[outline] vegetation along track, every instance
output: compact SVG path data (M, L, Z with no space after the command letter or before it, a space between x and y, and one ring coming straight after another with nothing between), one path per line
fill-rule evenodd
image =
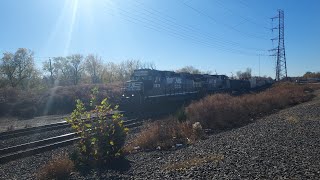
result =
M10 161L21 158L29 156L50 150L60 147L70 145L76 141L80 139L75 132L71 132L65 134L47 138L17 145L12 146L0 149L0 165ZM159 106L151 107L147 108L143 107L139 107L136 109L131 109L131 111L120 111L121 114L124 114L125 119L123 123L125 127L131 128L140 126L143 122L145 120L151 119L159 117L166 116L174 112L177 108L168 107L163 111L159 111ZM44 133L49 131L61 129L66 128L70 128L70 124L65 121L61 121L63 122L54 123L42 126L28 128L11 131L4 132L0 133L0 140L3 140L41 133ZM111 114L107 116L112 116L112 112Z
M0 164L1 164L17 159L29 156L46 151L54 149L60 147L72 144L76 141L80 139L80 137L78 137L76 132L71 132L73 133L69 133L57 136L44 139L31 142L18 145L0 149ZM47 131L51 130L70 126L67 122L59 122L61 123L56 123L48 125L30 128L7 132L0 134L0 139L8 138L13 137L25 135ZM140 126L142 123L141 119L130 119L123 122L125 127L131 128Z

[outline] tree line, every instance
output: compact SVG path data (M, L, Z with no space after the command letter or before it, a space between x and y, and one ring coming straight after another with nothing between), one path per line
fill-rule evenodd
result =
M5 52L0 60L0 87L10 86L15 88L18 87L22 89L44 88L45 87L63 86L85 84L93 84L119 82L124 82L128 80L135 69L145 68L154 69L156 68L154 63L146 62L142 62L139 60L126 60L119 63L109 62L105 62L97 55L89 54L85 56L81 54L73 54L69 56L63 56L50 58L44 61L40 69L35 67L34 58L34 54L31 50L24 48L18 48L15 53L9 52ZM186 66L175 71L177 72L187 72L193 74L212 74L211 71L204 72L192 66ZM230 78L245 79L251 79L251 69L247 68L244 72L240 71L236 72L236 77L232 77ZM310 72L303 76L316 76L317 74Z
M0 86L3 87L9 86L14 87L18 87L24 89L32 89L41 86L45 87L62 86L84 84L93 83L91 84L104 83L110 83L119 81L123 82L129 79L134 69L145 68L155 69L155 64L148 62L142 62L139 60L126 60L119 63L110 62L106 63L97 55L90 54L86 56L79 54L74 54L64 57L55 57L45 60L42 65L41 69L36 68L34 61L34 54L31 50L24 48L20 48L15 52L4 52L0 62Z
M310 71L306 72L303 76L305 78L320 78L320 72L311 72Z

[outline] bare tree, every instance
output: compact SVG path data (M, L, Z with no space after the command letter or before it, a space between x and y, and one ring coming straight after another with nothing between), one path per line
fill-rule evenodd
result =
M320 72L311 72L310 71L306 72L303 76L305 78L320 78Z
M101 59L102 58L98 58L98 57L91 54L90 54L86 57L85 62L85 64L84 64L86 72L91 76L91 81L93 84L98 83L100 83L102 78L103 66Z
M2 58L1 61L1 70L2 74L6 77L12 87L15 87L17 84L15 75L17 67L16 63L14 61L14 55L11 53L4 53Z
M34 68L30 75L31 76L27 78L27 85L28 89L32 89L42 87L45 85L42 82L42 80L43 74L38 70Z
M102 75L102 80L104 83L108 83L113 82L118 80L118 65L112 62L110 62L108 63L103 66Z
M122 80L124 81L129 80L131 75L133 74L134 70L138 69L142 67L142 65L141 61L137 60L127 60L120 64L122 65L119 66L124 66L123 68L124 72L124 76Z
M251 68L247 68L245 72L238 71L237 74L238 79L250 79L252 77L251 74L252 71Z
M154 63L150 63L146 62L143 63L139 60L127 60L125 61L120 62L122 63L117 64L110 62L105 65L104 66L102 74L103 78L102 78L104 82L108 82L121 81L123 82L129 80L134 70L143 68L148 69L154 69L155 67Z
M156 65L152 62L142 62L139 68L146 69L156 69Z
M54 83L57 77L55 71L56 73L56 69L51 59L48 60L43 63L43 70L44 72L48 72L50 74L49 79L51 87L54 86Z
M72 75L71 68L68 59L64 57L54 57L53 60L53 73L56 78L59 82L59 83L57 81L57 84L61 84L67 85L71 83L71 79L70 81Z
M70 67L69 65L72 74L71 78L73 83L73 85L77 85L78 84L81 77L81 74L83 70L82 64L83 60L83 56L79 54L73 54L75 55L68 56L67 59L70 65Z
M201 74L201 71L198 69L192 66L186 66L180 69L176 70L176 72L184 72L192 74Z
M4 53L4 54L1 60L1 71L6 77L12 87L15 87L19 85L24 88L25 88L28 83L27 81L31 78L32 74L35 70L34 65L33 52L27 49L23 48L19 48L15 53L16 54L8 53Z

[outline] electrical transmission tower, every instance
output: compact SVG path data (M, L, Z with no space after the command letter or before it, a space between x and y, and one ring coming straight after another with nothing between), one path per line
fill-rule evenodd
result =
M271 18L273 22L276 19L278 19L278 26L276 27L272 27L272 31L277 30L278 32L278 36L272 39L271 38L272 42L277 41L278 41L278 45L276 48L269 50L275 53L270 56L276 56L276 80L279 81L283 79L287 79L287 73L286 56L285 52L284 35L284 11L282 10L278 10L278 15L272 18Z

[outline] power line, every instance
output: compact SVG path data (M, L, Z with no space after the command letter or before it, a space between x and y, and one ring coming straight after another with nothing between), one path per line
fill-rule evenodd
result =
M230 29L240 33L248 37L260 39L267 40L269 39L263 37L257 36L253 34L246 32L241 31L223 22L217 20L211 16L207 13L196 8L187 3L182 0L178 1L180 2L185 6L199 14L206 17L212 21L217 24L221 24L226 27Z
M159 32L163 32L167 33L172 36L185 40L190 40L194 43L204 45L208 47L213 47L222 51L246 55L257 55L255 54L229 48L225 46L221 46L213 45L212 42L208 42L207 40L199 40L197 37L177 31L171 27L164 27L159 24L152 21L151 21L145 17L138 16L120 8L116 9L119 10L119 14L124 17L124 20L131 22L135 24L141 24L145 27L152 29ZM108 12L108 14L115 15Z
M236 13L232 10L224 5L220 0L215 0L219 5L232 14L237 15L237 17L239 17L248 22L257 26L258 27L262 28L266 30L269 30L269 28L254 21L238 13ZM241 2L240 0L239 2Z
M193 43L203 45L207 47L213 48L217 49L221 51L244 55L255 56L259 54L255 53L251 53L241 50L229 47L236 47L244 49L258 51L262 50L255 48L244 48L238 43L230 41L223 40L223 38L211 36L210 34L206 34L191 26L180 25L174 17L167 16L166 20L161 20L162 23L164 23L164 26L149 19L144 17L138 16L134 16L128 11L121 9L120 8L122 16L126 18L125 20L129 21L136 24L138 23L143 25L144 27L160 32L164 32L169 34L172 36L185 40L191 40ZM51 57L38 57L34 57L36 61L40 61L46 59L53 58ZM157 13L160 14L162 13L159 11L151 11L153 10L145 11L156 16ZM184 33L179 32L174 27L180 27L177 29L182 29ZM215 40L212 42L207 39ZM153 16L152 19L156 19ZM161 19L158 16L157 19ZM203 39L199 39L200 36Z
M246 2L242 0L238 0L239 3L248 8L250 8Z
M162 19L157 17L158 15L162 16L165 21L165 24L170 24L170 26L174 26L178 27L178 29L185 31L188 33L197 33L197 35L201 35L202 36L206 39L211 39L215 41L217 41L223 44L227 44L229 46L239 47L243 49L248 49L256 51L265 51L265 50L257 48L249 47L240 47L242 46L238 43L233 41L228 41L222 38L213 36L211 34L205 33L194 27L189 25L182 25L174 18L160 12L161 11L156 10L151 7L148 7L148 9L144 8L139 8L155 16L155 18L163 22L163 20ZM141 6L139 7L143 7L144 5L143 3L136 1L135 2Z
M252 8L243 0L239 0L237 1L245 7L249 9L254 10L257 12L256 9ZM269 19L269 17L265 16L260 13L256 13L255 15L262 17L265 19Z

